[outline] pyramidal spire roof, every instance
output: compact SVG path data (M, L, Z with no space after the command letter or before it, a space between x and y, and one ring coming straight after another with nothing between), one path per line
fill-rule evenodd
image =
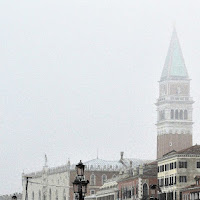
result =
M189 78L182 53L177 35L175 28L174 29L172 35L170 44L164 66L161 77L161 82L162 80L177 79L187 79Z

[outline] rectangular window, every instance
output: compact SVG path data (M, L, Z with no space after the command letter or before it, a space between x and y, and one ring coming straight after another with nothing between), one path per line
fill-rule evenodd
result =
M159 171L159 166L158 168L158 173Z
M185 176L179 176L179 180L180 184L182 182L187 182L187 177Z
M164 172L164 170L165 166L163 165L161 165L159 170L160 172Z
M159 185L161 188L164 184L164 179L163 178L159 180Z
M176 186L176 175L174 178L174 183Z
M172 178L171 175L169 179L171 179L169 181L169 185L173 184L172 183Z
M95 194L95 190L90 190L90 194L92 195Z
M176 162L174 162L174 167L176 170Z
M182 192L180 192L179 200L182 200Z
M169 185L168 178L165 178L165 186L168 186Z
M197 162L197 168L200 168L200 162Z
M179 164L179 168L187 168L187 162L181 162L180 160Z

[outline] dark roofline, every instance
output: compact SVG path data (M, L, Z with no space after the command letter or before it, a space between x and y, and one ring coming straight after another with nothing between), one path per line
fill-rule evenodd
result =
M170 155L171 152L174 151L173 149L172 151L167 153L163 155L163 157L158 159L158 161L159 161L173 157L178 156L185 155L183 154L188 155L199 155L200 157L200 145L197 145L197 144L189 147L176 152L176 153ZM199 152L188 152L188 150L191 150L189 149L194 150L192 149L196 150L195 148L199 147L197 148L199 148Z
M195 147L199 146L200 149L200 145L196 145L198 144L194 145L190 147L184 149L177 152L176 154L184 154L184 152Z

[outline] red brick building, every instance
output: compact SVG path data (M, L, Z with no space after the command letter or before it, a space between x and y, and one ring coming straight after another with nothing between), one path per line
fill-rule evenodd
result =
M142 165L134 169L130 169L126 171L123 178L118 182L119 196L120 199L134 199L132 200L140 199L144 199L144 200L152 198L157 198L157 191L155 187L151 187L157 185L157 162L151 162L153 163L146 164L142 166Z
M96 159L83 163L86 165L85 174L85 179L89 181L87 197L89 195L97 194L96 193L101 185L102 186L107 180L117 176L122 165L120 162L116 161L107 161L100 159ZM76 176L76 173L75 168L72 167L70 171L70 190L69 192L70 200L73 200L74 194L72 182L73 182Z
M101 190L97 192L96 196L97 200L113 200L117 199L124 200L124 199L129 200L146 200L152 198L157 198L157 188L155 187L157 184L157 162L153 162L153 163L146 164L144 165L140 165L140 167L132 168L130 163L130 166L120 170L119 176L113 179L107 181L100 189Z

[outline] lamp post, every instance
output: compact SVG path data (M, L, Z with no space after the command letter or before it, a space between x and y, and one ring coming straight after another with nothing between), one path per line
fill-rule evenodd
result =
M84 173L85 166L81 161L80 159L80 161L76 166L76 168L77 174L73 183L73 187L76 199L79 200L84 200L85 195L87 192L87 186L89 182L88 180L85 180Z

